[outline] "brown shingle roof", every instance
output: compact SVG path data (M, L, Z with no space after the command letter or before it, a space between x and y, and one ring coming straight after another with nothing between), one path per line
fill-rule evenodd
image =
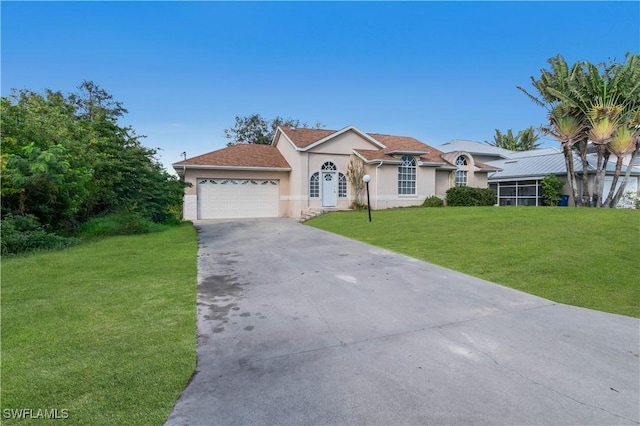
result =
M356 150L361 156L369 161L375 161L379 160L388 161L397 161L397 159L388 154L394 152L427 152L419 157L423 162L449 163L442 158L442 152L437 149L423 143L413 137L389 135L373 133L367 135L380 143L386 147L379 150ZM305 148L337 132L334 130L301 128L293 128L285 126L280 126L284 134L299 148Z
M277 148L271 145L240 144L235 145L175 163L174 166L202 166L279 168L290 169L290 166ZM376 150L357 149L356 152L368 161L400 161L389 154L405 152L420 153L420 161L427 163L443 163L449 166L453 165L440 150L427 145L412 137L377 134L373 133L368 135L385 146L385 148ZM337 132L333 130L299 128L293 129L282 125L281 129L298 148L305 148ZM493 167L476 162L477 167L488 169Z
M412 137L377 134L368 134L386 146L386 148L381 151L385 154L395 151L426 152L425 154L421 154L420 157L421 161L426 162L431 162L440 163L444 162L441 151L426 144Z
M286 126L280 126L281 129L286 135L297 147L304 148L336 132L335 130L316 129L304 128L293 128Z
M290 169L291 167L276 147L271 145L245 144L238 144L198 156L187 159L174 164L174 166L188 166L192 165L203 166L253 167L276 168L283 168Z
M489 170L500 170L499 168L494 166L488 165L484 163L479 162L475 162L475 167L482 169Z

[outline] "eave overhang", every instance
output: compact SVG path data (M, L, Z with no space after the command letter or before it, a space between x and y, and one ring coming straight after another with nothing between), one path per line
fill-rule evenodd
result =
M401 149L397 149L385 152L386 155L413 155L418 156L425 155L429 153L429 151L406 150Z
M231 166L209 165L181 165L176 163L172 165L175 170L192 169L205 169L214 170L253 171L271 171L288 172L292 170L291 168L271 167L242 166Z
M417 165L420 167L439 167L437 168L445 167L445 163L441 162L424 162L420 161Z

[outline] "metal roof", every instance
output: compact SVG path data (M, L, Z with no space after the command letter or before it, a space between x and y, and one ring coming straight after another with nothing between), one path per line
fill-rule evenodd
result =
M508 158L514 153L511 151L484 143L474 141L457 139L458 140L453 140L438 146L436 148L446 153L452 152L463 151L472 154L477 154L490 155L503 158Z
M503 170L487 175L490 181L520 178L524 177L537 178L542 178L548 175L562 175L566 174L566 169L564 156L562 152L548 153L541 155L532 155L531 150L528 156L522 156L489 162L489 164L498 167ZM580 158L574 155L574 169L577 173L582 171Z
M488 175L489 181L506 180L521 178L543 178L548 175L566 175L566 170L564 154L555 148L537 150L518 153L511 158L488 162L488 164L499 168L503 170ZM596 154L588 154L587 158L588 168L588 172L595 172L597 159ZM610 156L606 169L606 175L614 174L616 160L614 156ZM582 173L582 165L580 157L574 153L573 158L575 174ZM640 169L634 166L631 173L635 175L640 174ZM624 164L621 169L623 173L627 170Z
M525 151L520 151L510 152L508 158L515 158L535 156L562 153L561 149L554 147L547 148L541 148L533 150Z
M566 169L564 155L561 148L555 147L543 148L527 151L511 151L484 143L467 140L456 139L438 146L439 151L447 152L464 151L471 154L493 156L500 158L492 161L484 161L488 165L496 167L502 170L488 174L489 181L498 181L528 178L543 178L548 175L566 175ZM596 171L597 158L596 153L589 153L587 157L588 173ZM615 156L611 155L607 164L606 171L607 176L614 173L616 160ZM575 152L573 156L575 174L582 173L582 164L579 156ZM633 165L632 174L636 175L640 173L639 163L640 154ZM626 172L626 166L622 165L622 172Z

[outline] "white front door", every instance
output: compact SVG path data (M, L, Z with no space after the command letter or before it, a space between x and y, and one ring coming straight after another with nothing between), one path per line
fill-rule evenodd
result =
M322 207L336 207L337 203L337 176L335 172L322 172L321 182L322 186Z

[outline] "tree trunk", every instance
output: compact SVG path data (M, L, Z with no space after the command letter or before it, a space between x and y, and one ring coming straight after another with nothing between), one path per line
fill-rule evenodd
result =
M615 208L619 202L620 199L624 193L625 188L631 173L632 166L639 151L640 147L638 147L633 153L629 164L626 171L625 175L621 184L612 200L611 199L610 206L611 208Z
M605 201L603 202L603 206L607 207L607 206L612 208L615 207L611 203L614 197L616 186L620 176L623 158L622 156L618 156L617 158L614 175L609 193Z
M604 161L604 154L607 147L603 144L597 144L597 161L596 165L595 186L592 198L592 207L601 207L602 203L602 195L604 183L604 173L605 171L603 165L606 166L606 161Z
M570 143L564 143L563 146L565 161L567 172L567 179L570 185L571 190L573 195L574 201L576 207L581 207L583 204L578 191L574 168L572 144Z
M583 181L582 201L584 205L591 205L591 194L588 173L587 148L588 150L588 139L585 138L579 145L580 153L582 168L582 183Z
M596 207L603 207L604 191L604 184L609 157L609 153L605 145L603 148L603 161L601 169L599 170L600 178L599 185L597 189L598 193L598 197L599 203Z

